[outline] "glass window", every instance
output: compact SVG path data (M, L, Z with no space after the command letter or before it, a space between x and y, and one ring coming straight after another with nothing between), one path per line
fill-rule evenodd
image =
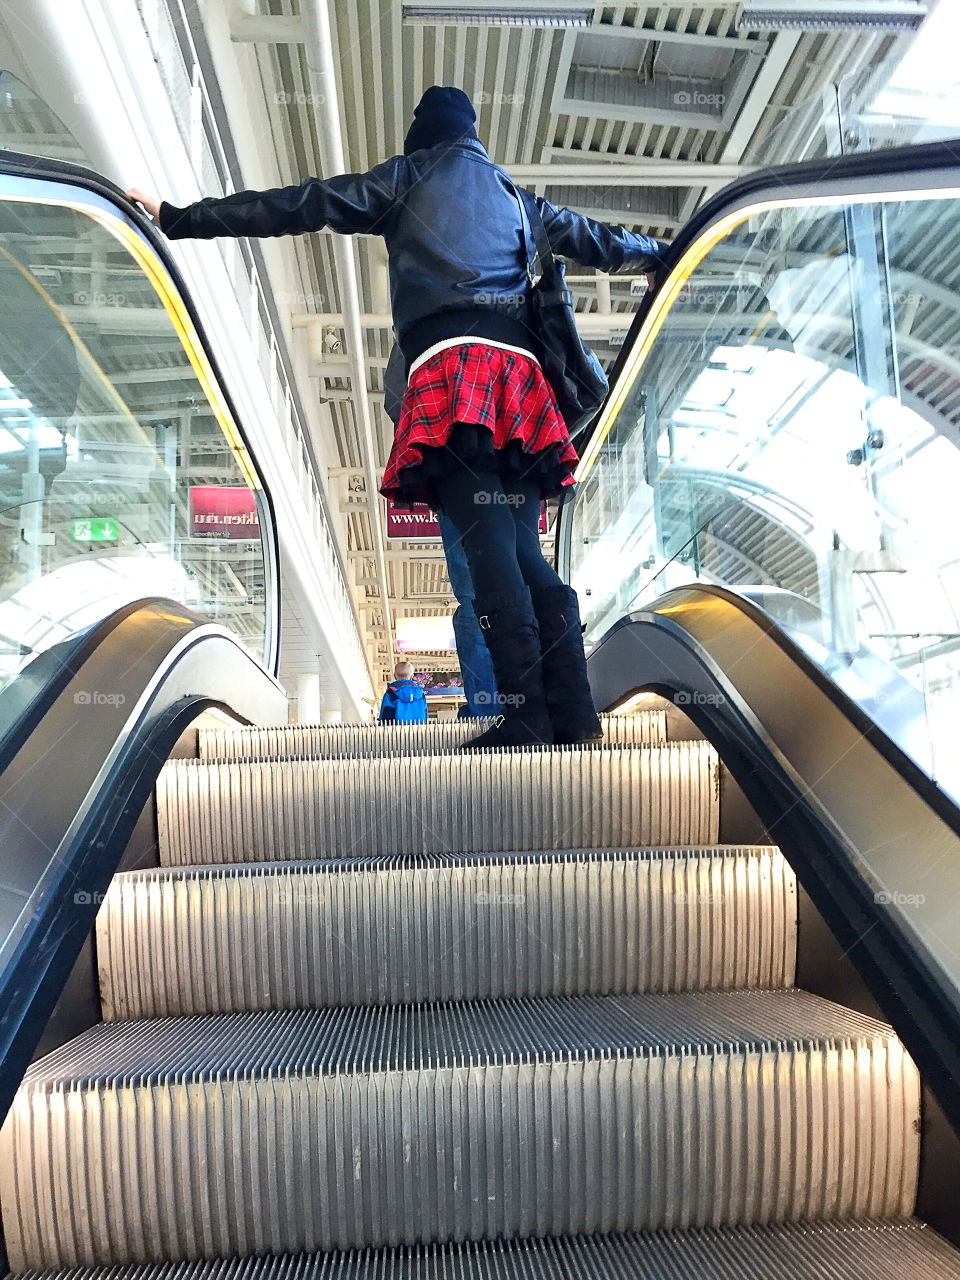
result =
M264 658L267 617L266 561L260 523L264 515L256 476L181 300L155 251L107 202L79 189L10 176L0 177L0 685L10 680L32 657L138 598L171 597L236 632L258 659Z

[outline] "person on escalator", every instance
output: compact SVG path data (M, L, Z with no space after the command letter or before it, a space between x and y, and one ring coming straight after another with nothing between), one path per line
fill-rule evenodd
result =
M414 667L408 662L400 662L395 667L394 680L388 685L383 697L378 718L380 723L426 723L428 719L426 696L422 687L413 679Z
M457 88L434 86L422 94L402 152L364 173L307 179L298 186L208 198L182 208L130 191L169 237L272 236L321 230L382 235L388 252L394 326L406 381L381 493L403 503L426 502L449 518L466 553L474 594L473 607L493 663L500 713L490 728L464 745L465 749L592 741L603 737L587 679L577 597L542 556L538 533L540 501L569 493L578 456L537 357L528 271L534 245L510 177L491 161L475 129L476 115L468 96ZM554 253L609 273L625 268L653 273L663 264L663 242L591 219L538 196L535 201Z

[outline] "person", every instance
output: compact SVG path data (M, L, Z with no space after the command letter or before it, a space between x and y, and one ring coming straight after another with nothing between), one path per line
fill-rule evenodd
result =
M381 492L399 502L426 502L452 521L467 557L475 597L472 605L494 666L500 713L488 729L464 745L466 749L593 741L603 737L588 683L577 598L541 554L538 526L541 499L564 494L572 483L578 457L539 362L528 269L535 248L510 176L492 162L475 129L476 115L467 95L455 87L431 86L420 98L401 153L362 173L307 179L299 185L267 191L246 191L179 207L130 191L170 238L299 234L327 227L342 233L382 235L388 252L393 320L406 385ZM625 267L652 273L662 265L665 245L654 239L596 221L537 196L536 201L553 252L609 273Z
M411 663L405 661L397 662L394 672L394 679L387 687L382 700L378 719L380 723L425 723L428 719L428 714L426 698L423 688L413 679L414 669Z

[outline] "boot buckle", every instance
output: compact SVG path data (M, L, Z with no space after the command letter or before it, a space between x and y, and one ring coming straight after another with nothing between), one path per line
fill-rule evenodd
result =
M478 616L478 624L482 630L486 630L490 629L490 622L488 614Z

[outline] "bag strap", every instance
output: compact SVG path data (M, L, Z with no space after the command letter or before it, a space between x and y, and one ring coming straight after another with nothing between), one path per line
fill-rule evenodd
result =
M534 198L518 188L515 184L511 184L521 212L521 227L526 222L530 229L536 250L539 267L539 274L543 276L556 277L556 261L550 246L544 225ZM527 274L532 284L534 275L528 258L527 267Z

